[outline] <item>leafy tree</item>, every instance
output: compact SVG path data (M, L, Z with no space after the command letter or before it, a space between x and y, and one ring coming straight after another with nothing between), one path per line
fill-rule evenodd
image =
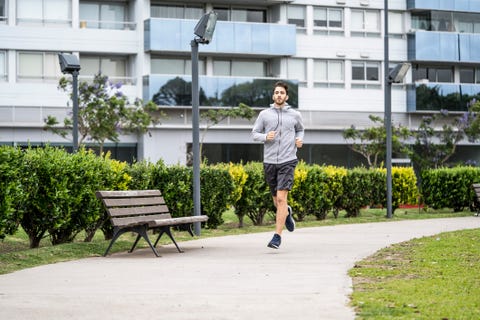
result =
M92 83L80 82L78 89L78 114L79 146L87 139L94 141L100 148L102 154L105 141L109 140L114 142L118 142L120 133L129 134L142 134L148 132L148 127L152 124L158 124L160 118L163 114L155 103L149 100L145 105L141 99L137 99L132 103L129 102L127 96L120 91L122 85L119 83L113 84L108 80L108 76L98 73L94 78ZM72 133L73 117L68 117L64 119L63 126L59 126L59 121L53 116L49 116L44 120L46 129L65 138ZM72 81L62 76L59 82L59 89L68 92L72 95Z
M447 110L441 110L439 113L423 117L417 132L414 133L415 141L412 158L415 164L419 169L436 168L445 165L456 150L458 143L468 137L472 141L476 141L479 131L475 129L476 123L480 120L471 112L465 112L458 116L450 117ZM441 130L437 129L441 126Z
M386 154L386 130L383 119L377 116L369 115L369 119L375 124L379 124L363 130L356 129L354 125L344 131L343 136L352 150L362 155L366 159L369 167L377 168L385 158ZM392 152L404 154L409 154L409 148L406 144L402 143L412 135L408 128L399 125L397 126L392 126Z
M234 119L235 118L241 118L245 119L250 120L254 117L255 111L250 107L243 103L240 103L238 107L233 107L217 109L210 109L201 113L200 116L202 119L206 120L206 125L201 138L200 147L200 154L202 154L202 150L204 139L206 135L208 130L219 123L228 118Z

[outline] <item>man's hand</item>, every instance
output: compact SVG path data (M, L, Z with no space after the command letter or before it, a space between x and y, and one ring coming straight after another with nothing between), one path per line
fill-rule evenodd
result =
M266 140L269 141L273 140L276 134L276 132L275 131L271 131L267 133Z
M303 140L299 138L296 138L295 143L297 148L301 148L303 145Z

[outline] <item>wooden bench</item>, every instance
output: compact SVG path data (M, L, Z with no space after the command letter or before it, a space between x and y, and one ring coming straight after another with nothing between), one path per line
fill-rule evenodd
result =
M480 216L480 183L474 184L476 183L472 184L472 188L474 192L474 198L470 205L470 210L473 212L475 212L475 216Z
M106 256L116 240L125 232L133 232L137 234L137 238L129 252L133 251L142 236L158 258L160 256L155 248L163 233L167 234L175 245L178 251L183 252L179 247L174 238L171 232L171 227L181 227L186 230L193 236L191 227L193 223L208 221L207 215L172 218L168 208L159 190L133 190L129 191L96 191L96 197L101 200L105 208L114 230L112 239L107 249L103 255ZM150 242L147 231L152 229L159 232L159 234L154 244Z

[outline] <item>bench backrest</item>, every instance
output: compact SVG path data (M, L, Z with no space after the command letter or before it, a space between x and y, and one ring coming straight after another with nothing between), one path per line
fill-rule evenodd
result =
M112 226L119 226L140 223L144 221L146 223L153 220L167 219L171 218L168 208L159 190L137 190L133 191L97 191L96 194L97 198L101 200L111 220Z
M480 184L472 184L472 187L474 191L478 198L479 196L480 198Z

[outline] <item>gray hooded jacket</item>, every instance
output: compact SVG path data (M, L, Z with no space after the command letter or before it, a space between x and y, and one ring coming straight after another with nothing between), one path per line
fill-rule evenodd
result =
M280 108L276 107L272 104L269 109L262 110L255 122L252 131L253 139L264 143L264 163L280 164L297 159L296 153L297 149L295 142L297 137L303 140L304 134L304 127L302 118L300 113L292 108L288 104ZM275 138L270 141L266 141L267 132L276 131Z

